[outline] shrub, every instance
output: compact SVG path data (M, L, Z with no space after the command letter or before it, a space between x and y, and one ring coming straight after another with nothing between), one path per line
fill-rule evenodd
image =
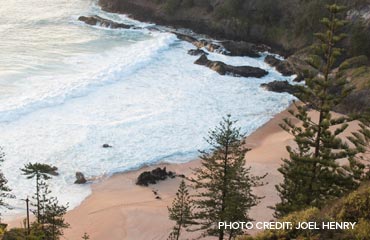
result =
M179 7L181 3L181 0L167 0L165 4L164 9L168 14L173 15Z
M344 199L342 204L334 211L338 213L336 216L340 221L348 221L357 222L361 219L366 221L370 221L370 187L366 187L357 191L353 192L350 194Z

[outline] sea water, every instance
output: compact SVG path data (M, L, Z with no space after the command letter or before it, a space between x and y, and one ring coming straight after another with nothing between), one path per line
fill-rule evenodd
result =
M289 105L293 97L287 94L279 94L266 91L260 88L260 84L276 80L288 80L264 63L264 58L232 57L210 52L209 58L237 66L242 65L256 66L268 70L269 74L263 79L222 76L207 68L193 63L198 57L188 55L187 51L195 47L189 43L178 40L174 34L145 29L149 24L135 21L123 15L107 13L100 10L95 1L87 0L13 0L1 2L0 10L0 145L6 155L2 168L16 199L7 201L15 208L2 214L7 217L24 212L22 199L34 193L34 180L27 180L20 170L27 162L47 163L58 167L60 175L49 180L53 193L64 203L69 202L69 207L76 207L90 192L89 185L74 185L75 171L81 171L90 179L138 168L143 165L161 162L184 162L196 158L198 149L208 149L205 139L209 129L215 127L224 116L230 113L244 132L248 135ZM77 20L79 16L95 14L119 22L135 25L144 29L108 29L97 26L89 26ZM114 147L106 149L101 146L106 143Z

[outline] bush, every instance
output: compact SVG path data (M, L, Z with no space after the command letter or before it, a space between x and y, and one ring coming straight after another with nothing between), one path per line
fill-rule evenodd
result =
M365 55L369 57L370 57L370 31L363 22L360 21L355 23L351 26L350 35L350 51L351 55L355 56L358 55Z
M165 4L164 9L168 14L173 15L177 10L180 6L181 2L181 0L167 0Z
M341 221L359 222L360 219L367 221L370 221L370 187L367 187L354 192L350 194L344 199L342 204L334 211L337 212L336 218Z
M356 225L355 229L349 231L350 233L351 239L361 240L365 240L369 239L370 233L370 221L368 221L364 219L360 219L358 223Z

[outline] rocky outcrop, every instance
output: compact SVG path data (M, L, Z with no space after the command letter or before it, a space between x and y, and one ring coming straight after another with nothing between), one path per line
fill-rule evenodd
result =
M198 39L192 36L181 33L175 31L171 31L181 40L186 41L191 43L199 49L204 48L211 52L215 52L230 56L246 56L256 58L261 56L259 52L262 52L270 50L270 48L264 45L258 45L250 43L243 41L232 41L232 40L217 42L211 40L203 39Z
M181 40L186 41L193 44L193 45L197 47L197 49L204 48L208 50L210 52L217 52L222 54L226 54L227 52L223 47L222 45L218 44L215 43L209 40L203 39L198 40L198 39L192 36L184 34L175 31L171 31L177 36L177 38Z
M231 66L219 61L212 61L208 59L206 55L202 55L199 59L195 61L195 64L206 66L211 69L217 72L221 75L230 75L240 77L251 77L260 78L265 76L269 73L268 72L262 69L254 67L246 66Z
M128 14L132 17L140 21L149 22L153 22L160 25L171 26L175 28L186 28L191 29L195 32L207 35L216 39L226 39L238 41L247 40L254 43L263 43L274 47L274 52L286 56L287 53L280 43L273 42L266 37L266 26L255 24L252 26L244 24L234 18L226 19L219 19L216 9L223 4L220 0L211 0L209 4L205 1L192 1L192 7L190 8L179 6L175 9L175 14L168 10L166 6L166 1L138 0L99 0L99 4L104 11ZM292 46L288 44L286 46Z
M222 46L226 49L227 53L225 54L232 56L245 56L257 58L262 56L258 53L270 50L270 48L264 45L258 45L251 43L250 43L243 41L234 41L230 40L232 41L224 41L222 42Z
M93 25L93 26L98 25L104 27L115 29L121 28L126 29L133 27L132 25L127 25L122 23L118 23L111 20L100 17L100 16L95 15L93 16L80 16L78 19L78 20L86 23L86 24Z
M292 85L287 81L274 81L272 82L261 84L261 87L269 91L280 93L288 93L294 95L298 92L298 88L296 86Z
M175 173L174 173L170 171L167 172L166 167L162 168L159 167L151 171L145 171L143 172L138 176L136 184L139 185L143 186L147 186L150 184L156 184L158 180L159 181L167 179L168 177L173 178L175 177Z
M188 54L194 56L204 55L208 55L209 54L204 51L198 48L199 49L192 49L188 50Z
M265 61L267 63L271 66L276 68L276 70L282 74L284 76L290 76L295 74L295 73L292 67L289 62L282 60L278 59L275 57L271 55L267 55L269 56L266 56Z
M85 184L87 181L83 173L81 172L76 172L76 181L73 183L78 184Z

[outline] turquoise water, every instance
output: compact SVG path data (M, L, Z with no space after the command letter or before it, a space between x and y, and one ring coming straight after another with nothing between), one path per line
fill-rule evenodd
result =
M273 115L287 107L292 99L291 95L266 92L258 86L264 82L286 79L263 62L263 58L231 57L211 53L209 58L223 61L230 64L258 66L269 71L269 75L261 79L221 76L207 68L193 64L197 57L188 55L186 51L194 47L190 43L179 41L173 34L145 29L150 24L138 22L121 15L102 12L93 0L13 0L2 3L0 10L0 129L1 133L0 144L6 154L3 170L17 198L9 202L16 208L5 215L11 216L22 211L22 198L32 194L32 182L20 175L19 169L27 162L43 162L58 166L61 175L50 181L53 192L63 202L69 202L72 207L78 205L90 192L90 187L73 185L75 171L82 171L88 177L98 177L128 170L160 161L179 162L189 161L197 156L197 150L207 148L203 137L207 135L208 129L213 127L227 114L232 114L246 134L250 133L270 119ZM79 16L97 14L103 17L145 28L134 30L114 30L86 25L76 20ZM114 148L104 149L100 146L107 142Z

